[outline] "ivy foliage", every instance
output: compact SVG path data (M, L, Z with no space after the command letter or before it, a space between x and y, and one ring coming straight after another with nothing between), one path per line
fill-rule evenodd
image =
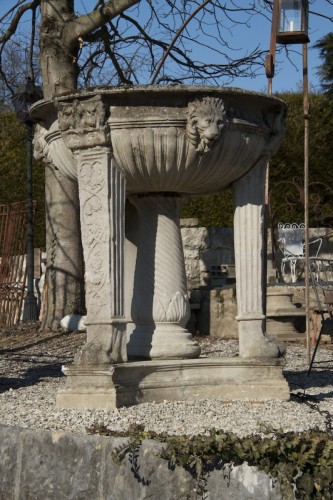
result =
M6 204L23 201L27 200L27 156L26 127L18 122L14 113L4 112L0 114L0 176L1 180L0 199L0 204ZM36 248L45 248L45 184L44 168L42 162L33 160L33 197L36 202L35 225L34 244Z
M304 210L299 192L293 183L294 179L302 189L304 185L304 126L303 95L299 93L286 93L277 95L288 104L288 113L286 127L285 138L278 152L271 160L269 182L271 213L273 217L273 225L279 221L286 222L304 222ZM323 94L310 94L309 142L309 186L310 204L309 208L310 226L316 227L318 215L333 216L333 192L313 183L324 183L333 188L333 119L333 101ZM233 213L231 188L220 194L203 197L194 197L183 210L182 217L198 217L200 225L210 227L232 227ZM322 197L320 208L315 203L317 194Z
M270 475L279 482L283 499L288 500L293 498L308 500L316 498L326 500L332 499L333 489L333 435L331 430L321 431L317 429L305 431L301 433L276 431L267 428L262 435L254 435L242 438L234 434L213 429L206 435L199 435L190 437L185 435L175 436L144 431L142 426L131 426L128 432L120 433L112 431L102 424L98 424L86 430L90 434L100 434L105 436L128 437L128 442L116 450L113 457L118 464L129 454L131 463L138 460L138 448L144 439L152 439L166 444L161 453L161 458L167 460L171 469L176 465L184 468L196 479L201 493L205 493L207 474L213 470L219 470L247 463Z

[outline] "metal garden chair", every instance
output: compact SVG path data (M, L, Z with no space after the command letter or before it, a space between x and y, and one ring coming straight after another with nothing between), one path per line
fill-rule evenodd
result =
M317 337L308 372L308 376L310 374L322 334L329 335L333 338L333 259L315 258L310 258L309 265L310 283L312 286L318 307L315 311L321 318L321 325L319 333Z
M304 232L305 228L305 224L287 223L279 223L278 226L279 234L283 236L278 239L278 246L283 255L281 262L281 274L283 278L287 273L287 264L290 268L291 280L292 283L296 283L298 279L297 270L297 264L301 261L304 265L305 255ZM314 257L318 256L322 243L322 238L318 238L309 242L309 246Z

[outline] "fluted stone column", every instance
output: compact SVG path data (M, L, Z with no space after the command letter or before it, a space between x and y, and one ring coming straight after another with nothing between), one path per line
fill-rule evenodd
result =
M179 213L183 202L181 196L174 194L148 194L146 195L131 195L130 200L136 208L139 220L139 235L138 248L134 279L134 287L131 314L136 326L128 344L128 354L131 358L142 359L153 359L160 358L171 359L194 358L200 355L200 348L185 327L190 315L190 306L188 296L182 244L179 221Z
M263 157L255 167L233 185L235 213L234 218L234 239L236 274L236 283L238 315L239 351L241 357L279 357L284 351L282 344L266 335L265 299L266 287L266 266L264 206L264 191L265 171L267 159Z

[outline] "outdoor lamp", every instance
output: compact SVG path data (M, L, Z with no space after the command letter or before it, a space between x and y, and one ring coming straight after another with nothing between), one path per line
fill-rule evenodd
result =
M308 31L308 0L279 0L274 2L274 9L278 8L278 22L276 36L276 42L282 44L301 44L309 42Z
M18 120L26 125L27 137L27 228L27 293L24 298L23 321L35 320L38 319L38 311L37 300L34 294L34 243L33 220L33 203L32 180L32 151L33 129L33 121L30 115L30 109L33 103L42 98L42 91L40 87L35 87L31 78L27 78L26 84L18 88L16 93L13 95L12 100Z
M266 56L265 65L266 75L268 79L274 78L275 64L276 43L287 45L290 44L305 44L309 42L308 31L308 0L274 0L273 7L270 47L270 53Z
M12 97L12 101L14 106L15 112L19 121L22 123L32 122L30 114L30 109L32 105L37 101L43 97L41 88L34 85L32 78L28 77L25 84L19 87Z

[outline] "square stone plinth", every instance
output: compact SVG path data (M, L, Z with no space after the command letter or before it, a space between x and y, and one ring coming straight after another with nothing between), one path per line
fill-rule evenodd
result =
M157 402L183 400L192 401L203 399L218 399L228 401L241 400L245 401L286 400L290 398L289 386L282 373L285 360L275 359L247 359L235 357L236 358L202 358L191 360L171 360L131 362L113 365L108 368L97 367L86 369L74 366L63 368L67 378L66 386L57 393L57 408L95 409L99 408L112 409L123 406L129 406L146 402Z

